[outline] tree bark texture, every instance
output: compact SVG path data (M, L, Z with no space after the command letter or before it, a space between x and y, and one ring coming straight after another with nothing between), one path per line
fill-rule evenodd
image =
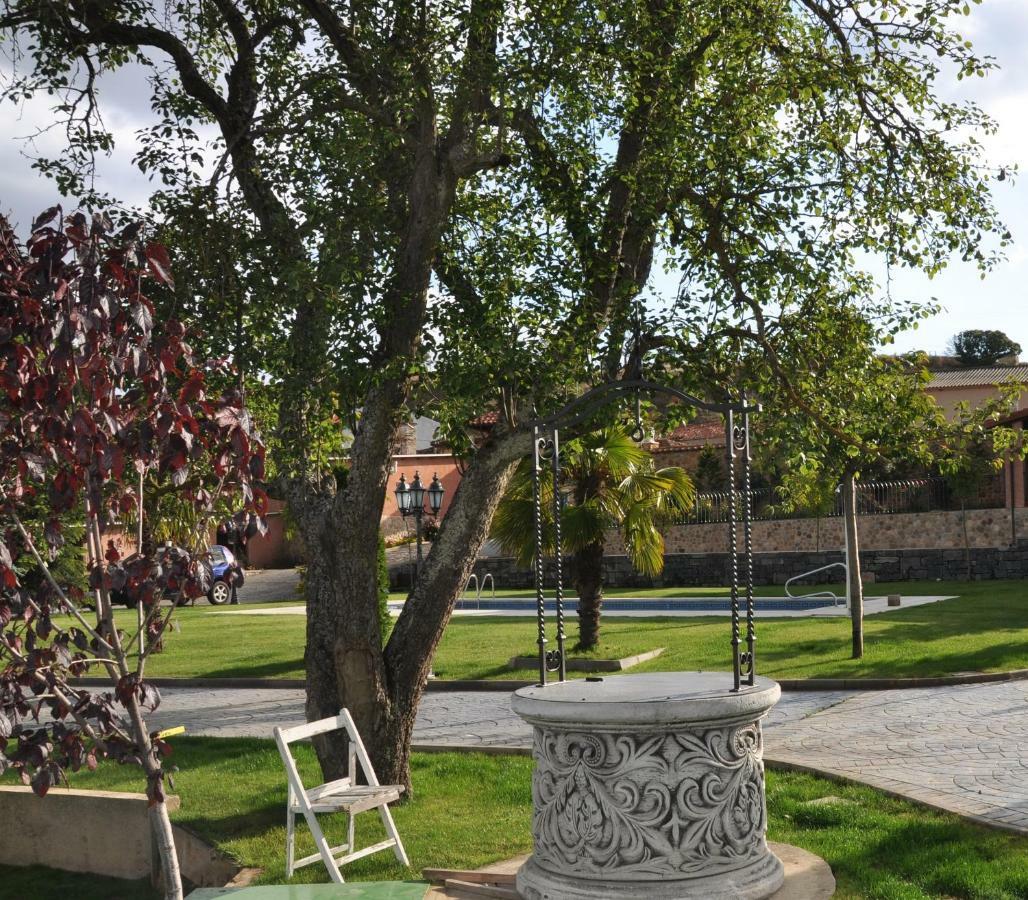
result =
M431 669L431 662L454 605L471 572L495 510L517 462L531 444L528 434L513 434L482 447L462 479L418 579L383 649L376 604L367 598L376 596L376 554L359 548L376 546L381 500L372 515L347 508L347 491L309 506L302 526L311 556L307 576L307 720L335 715L345 705L353 715L380 781L410 786L409 753L416 712ZM315 744L325 778L341 777L346 771L346 743L330 737ZM384 455L378 475L384 491L389 472L389 456Z
M152 792L154 783L163 789L164 774L151 742L150 733L143 717L142 710L136 697L132 695L125 704L131 725L132 735L141 751L143 769L148 781L148 793L152 804L149 809L149 820L160 861L165 900L182 900L184 895L180 867L171 824L165 800L154 801ZM115 657L120 657L119 665L122 675L126 674L125 659L119 642L116 638Z
M603 564L604 548L602 542L595 542L574 553L572 560L574 583L578 596L579 638L577 649L586 650L594 648L599 642L601 610L603 595Z
M857 526L856 503L856 479L852 473L846 473L843 483L844 514L846 521L846 542L849 567L848 576L849 581L848 585L851 604L852 644L852 658L859 659L863 657L863 595Z
M967 510L966 501L961 500L961 516L963 537L965 556L965 577L968 582L971 578L971 558L969 538L967 524Z
M161 869L165 900L183 900L183 890L179 865L172 827L166 803L162 801L150 807L149 818L152 832L161 862Z

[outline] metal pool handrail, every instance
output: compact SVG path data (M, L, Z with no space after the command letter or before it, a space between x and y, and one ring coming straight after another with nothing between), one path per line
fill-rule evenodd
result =
M465 587L463 594L467 594L473 580L475 584L475 592L476 608L481 610L481 597L487 582L490 586L492 599L496 600L496 594L495 581L492 573L486 572L480 581L476 573L471 574Z
M486 572L481 581L481 585L479 593L479 607L480 605L480 601L481 593L485 591L487 582L489 583L491 591L491 599L495 602L496 596L495 582L492 573Z
M791 583L828 570L837 567L844 569L847 585L849 572L847 563L842 562L835 562L795 576L786 581L784 587L786 595L793 599L810 599L820 597L833 600L833 606L845 601L845 597L841 597L833 591L826 590L813 592L801 595L795 595L789 590Z

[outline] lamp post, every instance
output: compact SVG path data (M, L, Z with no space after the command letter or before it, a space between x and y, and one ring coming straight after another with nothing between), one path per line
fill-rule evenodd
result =
M427 489L422 482L417 470L409 485L403 473L394 490L397 506L403 518L413 517L415 524L417 555L415 574L415 581L420 575L420 570L423 560L421 521L425 508L425 501L427 497L430 512L434 517L439 514L443 502L444 488L436 473Z

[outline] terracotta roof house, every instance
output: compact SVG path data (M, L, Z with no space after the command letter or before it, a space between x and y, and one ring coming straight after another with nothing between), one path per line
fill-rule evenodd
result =
M954 415L958 404L965 402L974 407L996 396L997 390L1001 385L1016 383L1028 384L1028 365L998 365L989 367L969 368L949 368L943 371L935 371L926 389L948 416ZM1019 408L1024 397L1023 392L1014 405Z
M725 427L720 421L703 421L680 425L667 435L655 438L651 443L649 449L655 453L665 453L677 451L701 449L708 446L723 446L725 439Z

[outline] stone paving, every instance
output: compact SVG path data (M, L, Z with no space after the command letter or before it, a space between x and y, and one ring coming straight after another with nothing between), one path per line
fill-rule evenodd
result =
M1028 833L1028 681L870 692L838 691L786 693L765 722L765 749L769 760L849 778L994 825ZM184 725L192 735L271 737L273 726L297 723L303 718L303 691L283 689L260 690L164 688L162 705L150 721L157 727ZM508 692L427 692L420 709L414 736L415 746L524 750L531 746L531 730L511 711Z
M249 570L246 574L246 579L242 588L238 590L239 603L246 604L297 600L300 582L299 573L295 568L283 569Z
M295 724L304 717L304 691L288 689L254 689L163 688L161 706L148 720L154 728L163 728L184 725L188 734L219 737L249 736L271 738L274 727ZM443 746L470 749L481 747L530 749L532 736L531 728L511 711L509 692L486 691L426 692L419 711L414 736L415 746ZM851 691L824 691L784 694L782 700L770 713L766 724L768 728L799 719L854 695Z
M842 776L995 825L1028 833L1028 681L993 684L865 692L807 718L787 722L771 730L766 740L767 756L774 760Z

